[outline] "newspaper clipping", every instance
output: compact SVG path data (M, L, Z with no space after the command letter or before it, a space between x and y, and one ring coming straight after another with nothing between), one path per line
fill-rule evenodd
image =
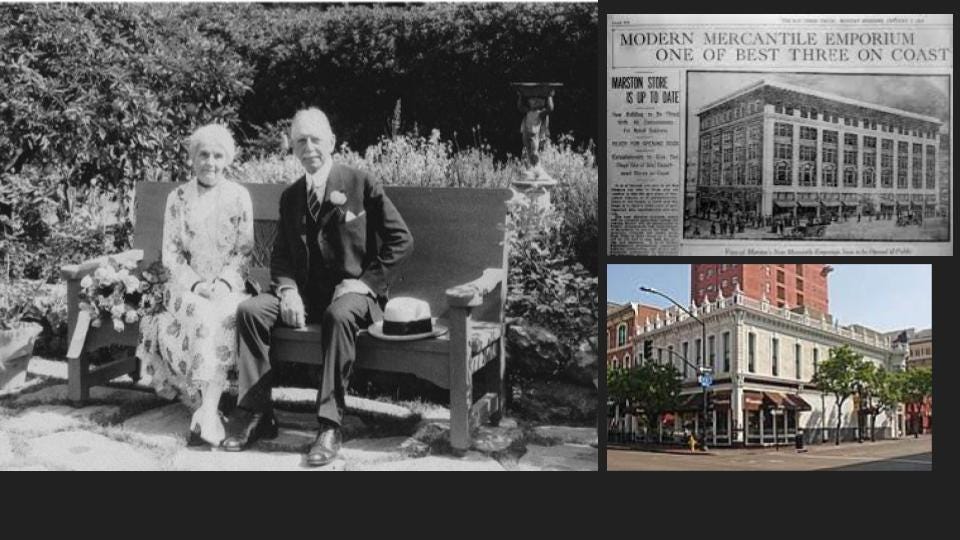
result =
M953 235L952 204L952 15L667 15L613 14L607 16L607 157L608 251L609 255L808 256L899 256L952 255Z

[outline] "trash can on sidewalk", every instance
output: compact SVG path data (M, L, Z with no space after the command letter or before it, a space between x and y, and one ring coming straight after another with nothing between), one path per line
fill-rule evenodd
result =
M795 446L798 451L803 450L804 446L803 436L802 432L798 432L795 436Z

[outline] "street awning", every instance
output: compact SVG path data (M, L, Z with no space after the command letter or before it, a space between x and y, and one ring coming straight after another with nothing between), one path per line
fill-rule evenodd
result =
M703 410L703 397L702 393L683 395L679 396L679 403L676 409L677 412L698 411Z
M816 201L798 201L798 205L805 208L813 208L817 207L819 203Z
M771 408L786 408L786 400L783 394L775 392L764 392L763 397L764 405Z
M808 411L813 408L802 398L798 395L794 394L786 394L778 392L763 392L763 405L768 408L796 410L801 411Z
M821 201L822 206L833 207L839 207L840 205L840 201L831 200L829 201Z
M727 391L712 392L709 396L709 402L712 407L716 409L729 409L731 406L731 391L727 390Z
M763 400L763 393L760 392L744 391L743 395L744 407L747 410L753 411L760 410Z
M808 411L812 410L811 405L807 402L800 396L796 394L786 394L785 397L787 401L791 403L793 408L799 411Z
M796 204L795 202L791 201L774 200L774 205L780 208L794 208Z

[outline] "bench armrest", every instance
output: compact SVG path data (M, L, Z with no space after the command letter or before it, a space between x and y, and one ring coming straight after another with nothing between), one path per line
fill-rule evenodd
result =
M481 277L473 281L452 287L446 290L446 295L448 303L451 307L470 307L482 305L485 296L494 290L499 284L505 286L506 282L507 274L505 270L501 268L489 268L484 270Z
M111 255L106 255L85 261L79 264L65 265L61 267L61 279L68 280L81 279L85 276L93 272L104 262L112 258L118 260L126 260L138 262L143 259L144 253L142 249L134 249Z

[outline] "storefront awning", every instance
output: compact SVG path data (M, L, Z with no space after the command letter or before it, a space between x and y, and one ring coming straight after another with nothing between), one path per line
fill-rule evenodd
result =
M763 392L763 398L764 406L771 408L786 408L786 401L783 395L779 393L775 392Z
M763 392L763 404L766 408L785 409L807 411L811 410L811 406L797 394L785 394L778 392Z
M801 411L808 411L812 410L811 405L807 402L800 396L796 394L787 394L784 396L786 400L792 404L794 409Z
M837 201L832 200L828 201L821 201L822 206L833 207L839 207L840 205L840 201Z
M727 390L728 391L711 392L709 396L709 404L716 409L729 409L731 406L731 391Z
M796 204L795 202L791 201L774 200L774 205L780 208L794 208Z
M809 208L813 208L817 207L819 203L816 201L798 201L798 205L802 207Z
M679 396L679 403L676 409L677 412L695 411L699 411L703 409L703 397L702 393L696 393L694 394L683 395Z
M760 410L763 400L763 394L759 392L744 391L743 395L744 409L752 411Z

